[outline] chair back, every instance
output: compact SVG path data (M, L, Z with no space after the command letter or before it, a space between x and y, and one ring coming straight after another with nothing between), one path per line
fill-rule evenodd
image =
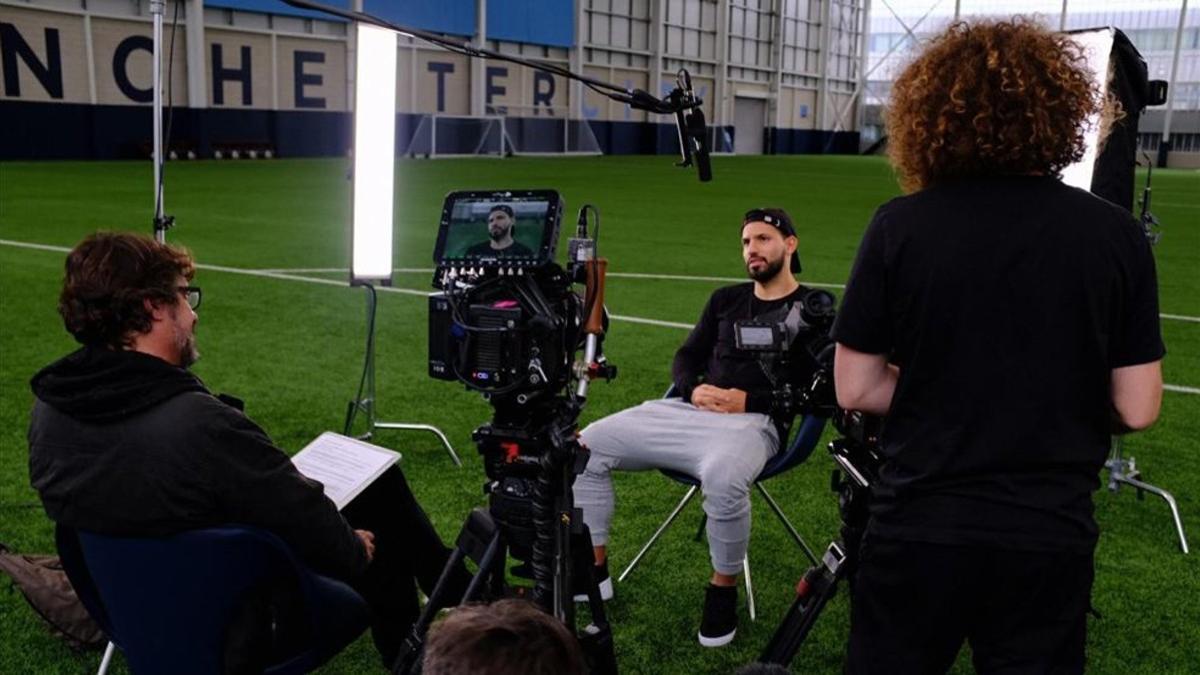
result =
M224 670L225 646L231 621L249 594L281 579L291 579L298 586L313 635L305 650L273 665L267 672L304 672L321 664L359 634L369 620L365 602L344 583L317 575L303 565L284 542L270 532L246 526L227 526L189 531L163 537L116 537L75 530L60 524L56 536L63 564L82 601L125 655L133 673L220 673Z
M804 416L790 443L785 451L777 453L769 459L756 480L761 481L787 471L808 459L817 445L827 422L826 418L810 414Z

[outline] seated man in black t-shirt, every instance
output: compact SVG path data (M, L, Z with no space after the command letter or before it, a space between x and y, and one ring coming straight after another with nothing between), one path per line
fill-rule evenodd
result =
M469 258L490 257L532 257L533 253L529 248L514 239L515 219L513 210L510 206L503 204L497 204L492 207L488 215L488 228L489 240L478 243L468 248L466 254Z
M607 571L606 550L614 502L611 470L673 469L700 479L713 572L707 591L699 637L702 645L713 647L729 643L736 630L737 577L745 559L750 531L750 492L754 480L781 443L779 428L791 421L771 418L771 384L754 354L736 350L733 323L775 311L801 298L808 290L793 277L800 269L796 235L789 216L781 209L755 209L746 214L742 226L742 253L751 282L722 288L712 294L699 321L675 356L672 374L679 397L653 400L597 421L582 431L581 439L591 452L587 468L575 481L575 496L591 533L603 598L612 597L612 582Z
M1072 42L1026 21L1001 23L957 24L939 37L896 80L887 124L891 159L908 194L881 206L866 229L835 325L835 383L840 406L887 416L881 438L882 467L871 494L870 515L854 585L847 673L945 673L968 640L978 672L1081 673L1097 531L1091 499L1114 432L1152 425L1162 400L1161 343L1154 263L1146 237L1128 211L1058 180L1059 171L1084 155L1082 127L1100 102Z

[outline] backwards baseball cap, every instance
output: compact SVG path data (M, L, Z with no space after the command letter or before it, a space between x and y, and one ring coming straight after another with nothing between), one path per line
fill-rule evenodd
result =
M515 217L513 209L509 205L503 204L494 204L489 210L489 215L494 212L499 211L503 211L511 218Z
M744 215L742 227L752 223L760 222L770 225L778 230L785 238L797 236L790 216L782 209L775 208L757 208L749 211ZM790 265L790 270L794 275L801 272L801 264L797 249L792 255Z

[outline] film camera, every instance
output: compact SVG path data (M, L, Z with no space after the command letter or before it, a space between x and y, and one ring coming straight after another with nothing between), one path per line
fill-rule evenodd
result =
M820 289L808 291L797 300L774 311L751 319L736 322L734 326L735 345L738 350L756 354L761 367L772 387L772 415L788 418L798 413L811 414L827 417L832 413L834 402L832 376L833 343L829 335L836 312L836 300L831 293Z
M807 570L796 585L796 598L760 658L760 662L787 665L808 635L824 607L835 594L840 581L851 578L868 516L869 491L882 461L878 453L882 419L855 411L844 411L837 406L832 375L834 344L829 335L835 314L835 298L828 292L812 289L797 301L766 315L735 323L735 343L739 350L758 354L759 362L773 387L773 412L780 415L810 414L831 419L839 435L829 445L829 451L839 468L833 472L831 487L838 496L842 525L839 539L830 544L819 563Z
M463 598L441 598L444 583L439 582L394 670L403 673L417 660L431 617L443 606L513 592L505 581L506 553L520 562L513 574L533 579L532 587L515 587L574 630L574 594L583 588L590 597L592 627L580 638L595 672L615 672L610 633L592 573L590 537L573 500L572 483L587 464L587 450L577 442L577 424L592 378L613 378L617 372L600 353L606 322L602 296L606 261L596 258L597 241L588 235L586 214L591 210L598 231L598 212L588 205L581 209L576 236L569 240L569 262L564 269L555 259L563 202L553 190L451 192L444 201L435 253L434 293L429 300L429 376L454 381L482 394L493 408L492 420L476 429L472 437L484 461L489 509L473 511L463 526L448 570L470 556L480 569ZM586 288L582 296L574 290L578 283Z

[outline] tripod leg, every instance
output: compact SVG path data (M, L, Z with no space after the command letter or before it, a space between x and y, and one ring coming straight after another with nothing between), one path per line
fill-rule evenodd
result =
M803 643L827 603L836 594L838 582L846 575L845 554L836 542L829 546L821 564L808 569L798 585L796 598L759 659L763 663L772 663L787 666Z
M591 672L597 675L613 675L617 674L615 655L610 625L607 619L606 610L594 572L594 561L590 547L591 539L587 526L581 522L581 532L572 535L574 576L586 589L591 617L591 624L579 632L579 638L591 667Z

